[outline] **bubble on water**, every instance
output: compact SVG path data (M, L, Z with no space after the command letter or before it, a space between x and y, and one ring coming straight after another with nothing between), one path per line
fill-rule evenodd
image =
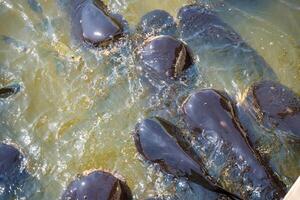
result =
M13 5L8 3L7 1L3 0L1 1L0 2L0 3L7 7L8 9L12 9L13 7Z
M187 180L183 179L179 179L177 183L177 190L181 192L186 191L191 188L189 186L189 185Z
M6 188L4 184L0 184L0 195L3 195L5 191Z
M63 161L59 160L58 159L57 166L57 171L55 172L59 173L63 172L67 167L67 163Z
M112 116L112 114L110 113L106 113L104 114L103 114L101 119L102 119L104 123L108 123Z
M34 158L38 158L40 154L40 147L37 145L31 145L29 151L30 154L33 155Z
M27 130L25 129L21 129L22 137L21 135L22 141L23 141L25 145L29 145L31 142L31 138Z
M77 137L75 138L78 138L75 143L74 146L74 147L77 151L79 157L81 157L84 153L84 148L88 138L87 133L86 131L81 130L75 133Z
M257 187L253 190L252 191L252 195L253 199L261 199L261 195L262 189L261 187Z
M49 123L48 126L49 130L53 132L57 132L55 131L58 130L58 122L51 122L53 123Z

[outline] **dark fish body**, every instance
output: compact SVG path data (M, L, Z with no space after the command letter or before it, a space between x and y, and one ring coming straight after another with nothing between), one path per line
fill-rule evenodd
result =
M231 27L220 19L213 11L209 10L203 6L197 5L189 5L180 9L178 14L179 24L179 31L182 38L192 50L195 55L199 56L200 60L201 69L211 83L217 88L226 89L232 93L241 92L254 82L264 79L276 79L276 76L273 71L261 56L242 39L239 34L234 31Z
M198 184L209 190L230 196L230 197L239 199L235 195L228 192L220 187L211 180L211 177L207 176L207 174L201 162L193 159L194 153L187 142L186 142L178 128L169 122L159 118L154 118L152 119L146 119L137 125L135 130L134 137L135 142L138 152L147 160L151 162L159 165L164 172L174 175L176 177L186 177L188 180Z
M84 41L95 46L99 46L106 45L111 42L119 38L123 35L124 31L122 25L123 21L121 21L119 16L114 17L108 10L104 3L100 0L75 0L71 2L71 18L72 34L77 41Z
M1 187L3 190L0 195L0 199L9 199L17 195L18 191L21 187L22 182L27 178L28 178L28 174L24 168L24 155L14 146L9 144L1 143L0 144L0 181Z
M177 25L173 17L167 12L163 10L153 10L144 15L137 26L137 30L142 36L141 40L137 46L137 59L139 64L148 72L153 76L154 75L158 76L160 79L171 78L172 79L180 76L181 73L188 68L193 64L193 58L190 50L185 43L176 38L177 36Z
M152 10L144 15L141 19L136 28L137 32L135 40L135 54L134 61L138 71L140 83L142 84L145 92L150 94L146 104L150 105L151 116L160 116L166 118L169 116L177 114L177 102L185 92L196 83L198 74L194 66L194 57L192 52L188 46L178 38L177 24L172 15L163 10ZM154 107L151 105L157 105Z
M20 151L15 147L14 146L2 143L0 143L0 173L1 177L6 176L9 178L13 177L15 174L19 172L21 167L22 161L24 158Z
M277 82L273 81L262 81L252 85L248 92L246 99L247 106L251 113L254 118L261 124L267 128L272 130L277 129L284 131L288 133L297 138L298 141L300 141L300 96L293 92L293 91Z
M178 38L177 24L173 17L167 12L163 10L152 10L144 15L141 19L136 28L137 32L135 39L135 55L134 60L140 75L141 82L146 90L152 97L149 97L149 100L152 99L150 104L159 104L163 103L166 104L175 98L179 97L178 93L178 89L193 84L196 78L193 65L194 61L192 53L186 44L180 40ZM163 116L167 113L174 113L172 111L162 108ZM157 106L154 110L159 110Z
M175 78L181 75L182 72L192 65L193 61L192 56L187 46L181 41L173 37L169 36L155 36L157 37L152 37L145 41L141 48L138 49L138 58L139 62L144 69L152 74L162 78Z
M28 46L23 42L16 39L12 37L4 35L2 35L0 36L3 41L8 45L13 48L19 51L20 52L26 52L28 50Z
M35 12L39 14L42 14L43 12L43 10L39 2L36 1L38 0L27 0L28 3L31 9Z
M184 42L168 35L160 35L156 36L150 36L148 39L140 41L135 49L134 60L139 77L140 82L143 86L143 88L147 97L145 104L147 104L147 109L152 113L151 116L160 116L165 118L169 118L168 116L176 117L178 109L177 110L179 100L189 87L192 87L197 78L197 74L193 73L194 67L193 62L194 64L193 56L190 50Z
M147 36L152 35L167 35L175 37L177 36L177 25L173 17L167 12L163 10L154 10L145 14L141 19L137 27L138 32L142 34Z
M16 84L12 85L0 88L0 99L3 98L7 98L19 92L20 90L20 85Z
M73 181L69 185L63 194L61 199L64 200L122 200L128 200L132 199L131 193L128 187L124 182L113 175L107 172L96 170Z
M235 192L240 192L242 197L246 199L279 199L284 197L285 193L285 186L281 183L261 157L252 147L252 145L249 141L247 134L240 123L235 110L235 106L227 95L215 90L207 89L191 94L183 104L183 114L189 130L198 138L202 156L198 159L205 158L210 163L211 171L210 173L214 173L228 184L235 188Z

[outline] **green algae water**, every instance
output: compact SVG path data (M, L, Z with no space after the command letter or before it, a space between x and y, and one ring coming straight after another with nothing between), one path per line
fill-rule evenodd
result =
M46 200L59 198L64 189L76 176L84 171L94 169L103 169L122 175L131 189L135 199L141 199L158 194L162 195L172 192L166 177L156 173L155 167L143 164L138 156L132 137L132 132L137 122L146 117L157 104L149 106L145 103L150 94L139 79L134 60L133 51L124 44L120 54L113 48L102 50L88 50L71 44L70 21L64 7L68 6L68 0L38 0L34 1L20 0L0 0L0 86L16 83L21 83L21 92L7 100L0 100L0 140L18 144L26 154L29 171L36 180L34 192L28 189L20 199ZM253 1L216 0L203 2L213 9L231 26L263 57L276 73L281 83L289 87L300 95L300 2L296 0L275 0ZM175 17L182 6L192 2L187 0L105 0L112 11L122 14L128 21L132 30L144 14L154 9L164 9ZM299 167L285 169L290 176L285 182L291 187L290 178L300 173ZM210 86L203 80L198 80L200 87ZM295 160L292 166L300 166L299 160Z

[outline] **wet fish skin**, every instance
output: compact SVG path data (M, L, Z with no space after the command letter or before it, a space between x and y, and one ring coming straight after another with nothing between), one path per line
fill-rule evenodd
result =
M78 178L70 183L67 188L62 195L61 200L84 200L88 199L99 200L131 200L132 198L131 193L126 183L116 177L110 173L104 171L96 170L89 173Z
M193 63L193 57L188 47L181 41L175 38L170 36L161 35L159 36L151 37L143 43L143 44L138 50L138 55L137 55L139 62L145 70L149 72L153 75L155 74L159 77L163 79L165 78L169 78L173 79L177 78L181 75L183 71L190 67Z
M0 172L1 176L8 176L10 179L10 176L14 176L15 173L19 171L19 168L21 168L21 164L24 157L18 149L11 145L6 144L4 143L0 143Z
M72 34L77 41L83 41L94 46L101 46L106 45L112 41L121 37L124 33L123 21L119 21L119 16L115 16L109 12L105 4L100 0L75 0L71 2L71 20Z
M253 84L250 88L248 92L247 96L245 100L248 109L257 122L263 125L269 129L279 129L287 132L287 134L291 136L300 141L300 96L287 87L275 81L262 81Z
M23 186L23 182L28 179L30 178L30 176L27 171L24 167L24 163L25 159L23 154L21 152L16 146L17 145L8 144L1 142L0 145L0 181L1 187L5 190L1 191L0 198L1 199L10 199L13 197L18 196L18 194Z
M155 118L149 118L144 120L136 126L134 137L135 144L138 151L146 160L159 165L164 172L174 175L176 177L186 177L188 180L198 184L211 191L226 195L234 199L240 199L239 197L225 190L217 185L213 181L208 175L200 160L194 160L193 157L197 155L186 141L178 128L169 122L157 117Z
M142 17L137 26L137 32L147 36L152 35L167 35L175 37L178 35L177 24L172 16L167 12L163 10L156 9L151 11L147 13L143 16Z
M239 180L242 187L248 185L254 188L260 188L262 197L260 198L269 199L278 199L283 198L286 192L284 184L275 176L270 168L261 157L259 153L253 148L246 132L240 123L236 113L235 105L226 93L221 92L211 89L205 89L193 93L187 98L182 107L184 119L190 132L197 137L206 148L205 155L217 164L216 168L220 168L217 176L223 176L222 171L229 173L230 170L241 175ZM240 192L244 199L256 199L256 197L251 196L253 192L242 194L243 191L234 191L236 192ZM236 177L228 176L227 179L233 179L234 185L239 184L234 182ZM222 162L218 163L220 159Z

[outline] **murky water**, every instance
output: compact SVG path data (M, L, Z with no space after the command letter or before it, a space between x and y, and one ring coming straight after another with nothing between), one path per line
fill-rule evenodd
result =
M36 192L24 191L26 199L58 199L64 188L78 174L91 169L106 169L121 174L127 181L136 199L168 192L167 177L157 176L152 167L147 167L139 160L131 134L136 122L151 114L154 107L160 107L156 100L154 105L149 105L149 93L140 80L133 59L132 51L128 40L117 52L107 55L107 51L89 50L72 45L70 38L70 26L68 17L63 8L67 0L52 1L48 0L37 0L38 4L28 4L28 0L0 0L0 87L12 83L20 83L22 87L21 92L12 98L0 101L0 139L17 143L26 153L28 160L28 169L36 179L35 184ZM277 74L281 82L300 94L300 2L296 0L272 0L256 1L216 0L205 2L217 11L224 20L229 24L255 49L263 56ZM175 17L179 7L191 2L187 0L107 0L106 2L112 10L121 14L129 21L132 31L142 15L149 11L157 8L167 10ZM199 76L193 88L186 86L186 91L199 87L205 87L206 83ZM292 174L300 174L296 166Z

